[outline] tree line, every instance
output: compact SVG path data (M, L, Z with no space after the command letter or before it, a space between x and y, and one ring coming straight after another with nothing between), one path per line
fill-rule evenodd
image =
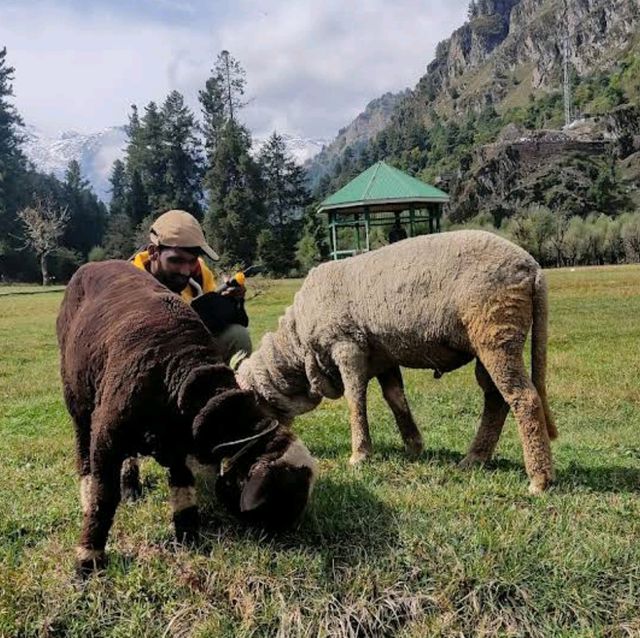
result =
M304 273L324 257L323 233L313 211L304 171L292 158L281 135L275 131L256 154L252 152L252 135L241 120L246 84L245 70L229 52L222 50L199 95L200 119L188 106L179 91L171 91L161 104L151 101L141 111L133 104L126 129L128 140L123 160L116 160L110 173L111 199L108 209L99 201L81 174L78 162L71 161L63 181L37 172L22 153L23 121L11 100L14 69L7 64L6 49L1 49L0 56L0 273L2 280L35 280L39 270L43 280L66 280L83 261L110 258L126 259L147 241L149 228L154 218L173 207L187 210L200 220L208 239L220 255L223 267L247 266L258 261L274 276Z
M533 255L541 265L551 267L631 263L640 261L640 212L624 213L614 218L603 214L591 214L586 217L564 215L555 213L545 206L533 205L515 215L499 227L496 227L492 216L487 214L479 215L464 225L450 225L448 229L465 228L474 228L486 230L502 235L515 242Z
M127 126L128 141L123 159L115 161L110 177L112 199L108 208L94 195L75 160L70 163L63 179L37 172L22 153L23 121L12 102L13 69L7 62L6 48L0 51L0 280L66 280L83 261L127 257L147 242L149 226L157 215L171 208L185 208L201 221L208 239L221 256L224 268L260 263L274 276L302 274L327 257L324 228L315 212L318 202L381 158L429 182L440 171L468 169L472 147L493 140L508 120L536 128L557 115L561 105L556 95L537 98L524 107L498 115L492 107L457 121L436 120L430 127L401 102L391 125L369 143L355 149L347 148L331 173L323 178L312 195L308 193L306 172L292 160L282 137L275 131L258 152L253 152L251 134L242 121L246 84L245 71L227 50L220 53L198 97L200 113L198 118L178 91L173 91L160 103L150 102L141 110L132 105ZM607 182L608 174L602 173L591 189L592 215L568 209L559 212L546 203L512 211L504 219L484 214L467 222L503 233L521 244L546 266L638 261L638 216L628 212L615 218L600 213L615 209L616 190ZM630 78L636 77L636 66L626 63L605 80L583 79L579 84L588 100L601 100L616 86L624 86L624 100L636 100ZM374 245L387 243L382 235Z
M106 208L97 198L83 178L77 161L70 162L62 180L38 172L27 160L21 148L24 138L22 118L12 103L12 84L14 69L8 64L6 47L0 50L0 281L21 280L32 281L42 277L45 282L54 277L61 280L67 279L77 266L88 258L89 250L101 240L107 217Z

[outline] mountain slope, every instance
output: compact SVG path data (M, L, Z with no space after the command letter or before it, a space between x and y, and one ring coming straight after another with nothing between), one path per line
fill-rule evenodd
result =
M337 137L310 160L306 164L307 171L311 188L315 188L321 178L325 175L333 171L336 161L344 152L348 148L356 152L364 147L373 137L387 126L398 103L407 97L411 91L407 90L394 94L389 92L369 102L363 111L350 123L338 132Z
M452 195L450 216L460 222L480 212L490 212L497 221L535 202L562 208L568 213L577 214L629 207L636 196L633 184L633 162L619 163L640 149L640 133L634 107L640 103L640 1L630 0L475 0L470 7L470 19L437 47L436 56L414 89L396 104L389 124L356 153L347 149L339 159L341 172L315 194L320 197L337 188L369 163L383 158L427 181L439 181ZM562 84L565 37L569 47L569 66L573 96L573 116L587 118L576 130L558 131L564 123ZM506 125L516 126L516 135L499 134ZM579 197L571 184L579 184Z

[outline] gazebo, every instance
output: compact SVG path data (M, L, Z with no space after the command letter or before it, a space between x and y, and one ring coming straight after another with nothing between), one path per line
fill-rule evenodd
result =
M450 200L446 193L380 161L363 172L338 191L324 200L318 209L318 213L327 214L331 257L335 260L370 250L370 229L375 226L391 226L395 219L399 219L408 229L408 235L413 236L425 233L427 223L429 233L439 232L443 205ZM339 248L339 228L352 228L355 246L348 248Z

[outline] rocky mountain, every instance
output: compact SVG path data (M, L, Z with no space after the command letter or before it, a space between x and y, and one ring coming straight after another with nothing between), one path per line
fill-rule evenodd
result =
M624 53L637 44L640 7L638 0L474 0L471 5L472 17L447 40L441 42L432 61L409 99L410 105L428 121L432 110L439 116L460 115L489 106L503 110L526 103L531 92L537 94L557 90L561 86L564 45L568 45L569 61L575 76L580 77L612 68Z
M333 144L342 149L332 160L336 170L324 191L335 190L366 165L382 158L449 191L453 199L448 213L454 221L464 221L480 213L492 214L496 222L536 202L572 214L629 210L640 203L640 118L640 0L471 0L468 21L437 47L435 57L414 88L395 103L389 122L366 144L348 146L339 136ZM565 127L563 80L565 67L569 73L571 126Z
M333 170L336 161L348 147L356 153L389 123L396 105L410 94L409 88L405 91L393 94L389 92L369 102L363 111L350 123L339 131L335 139L329 143L316 155L306 163L307 170L311 187L314 188L322 177Z

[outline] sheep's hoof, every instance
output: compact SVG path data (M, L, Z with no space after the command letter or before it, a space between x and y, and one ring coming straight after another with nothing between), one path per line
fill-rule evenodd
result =
M539 474L533 476L530 482L529 487L529 493L533 495L540 495L549 487L551 483L551 479L548 475L544 474Z
M75 568L76 574L79 579L84 580L96 572L104 570L106 566L106 555L104 551L94 550L90 550L79 546L76 551L76 564Z
M465 470L474 468L482 465L486 463L489 459L481 456L474 453L470 453L458 463L458 467Z
M367 460L369 456L370 452L368 451L360 451L352 453L348 463L352 466L356 466L361 464Z
M187 508L175 513L173 517L175 529L176 538L179 543L186 545L193 545L198 541L200 520L199 512L197 506Z
M410 459L415 459L421 456L424 450L423 440L419 439L414 439L405 441L405 451Z

